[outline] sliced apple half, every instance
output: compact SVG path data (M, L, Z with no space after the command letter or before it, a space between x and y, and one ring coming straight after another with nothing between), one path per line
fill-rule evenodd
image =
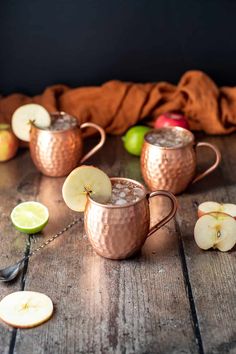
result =
M74 211L83 212L85 209L88 194L92 197L92 199L100 203L106 203L110 200L112 191L112 185L109 177L101 170L95 167L83 165L73 170L66 179L63 185L62 192L63 198L68 207Z
M15 111L12 117L12 129L15 135L21 140L29 142L30 138L30 124L33 123L37 126L41 128L46 128L50 126L51 120L50 115L46 109L40 105L32 103L31 104L27 104L20 107Z
M236 206L235 204L227 203L221 203L210 201L209 201L201 203L198 207L198 217L200 217L208 213L215 212L220 212L225 213L235 218L236 220Z
M14 327L19 328L31 328L39 325L44 322L50 318L53 312L53 304L50 298L46 295L38 292L26 291L18 291L8 295L1 300L0 305L0 319L6 323Z
M195 225L194 232L194 237L197 244L201 249L206 250L212 248L218 249L223 252L228 251L233 248L236 243L236 220L231 216L223 213L217 212L206 214L199 218Z

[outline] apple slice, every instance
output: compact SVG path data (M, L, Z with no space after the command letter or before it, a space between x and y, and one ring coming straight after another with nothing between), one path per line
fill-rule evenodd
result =
M101 170L95 167L83 165L73 170L66 179L63 185L62 192L63 198L68 207L73 210L81 212L85 210L86 200L87 202L87 196L89 195L96 201L100 203L106 203L110 200L112 191L112 185L110 180L108 176Z
M236 220L231 216L224 213L218 212L214 212L212 213L206 214L199 218L195 225L194 232L194 237L197 244L200 248L206 250L212 248L216 248L224 252L229 250L233 248L236 243Z
M29 142L30 138L30 123L33 122L37 126L41 128L46 128L50 126L51 120L50 115L45 108L38 104L30 103L32 104L27 104L20 107L15 111L12 117L12 129L15 135L21 140Z
M0 305L0 318L6 323L14 327L19 328L31 328L39 325L44 322L50 318L53 312L53 304L50 298L46 295L38 292L26 291L18 291L8 295L1 300Z
M222 212L223 212L230 215L236 219L236 205L231 203L225 203L223 204L223 208Z
M215 212L220 212L225 213L235 218L236 220L236 206L235 204L227 203L219 203L211 201L206 201L208 202L201 203L198 207L198 217L200 217L208 213Z

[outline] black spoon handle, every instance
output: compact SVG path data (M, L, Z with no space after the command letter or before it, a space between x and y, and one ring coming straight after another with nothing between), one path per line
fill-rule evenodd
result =
M83 218L81 217L77 219L76 219L65 227L60 231L56 234L43 243L37 248L31 251L25 258L25 259L29 259L30 257L34 255L40 251L53 241L60 236L65 232L67 231L73 226L83 220Z

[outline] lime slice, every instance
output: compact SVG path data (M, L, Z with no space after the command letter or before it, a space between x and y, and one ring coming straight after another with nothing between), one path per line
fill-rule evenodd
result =
M48 221L49 217L49 213L47 208L42 204L38 202L31 201L21 203L15 207L12 211L11 216L11 220L16 229L24 233L31 234L39 232L45 227Z

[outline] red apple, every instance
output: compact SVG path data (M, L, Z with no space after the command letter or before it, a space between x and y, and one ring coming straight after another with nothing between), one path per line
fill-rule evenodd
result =
M154 128L160 128L170 126L178 126L187 129L189 129L189 124L188 126L187 118L182 114L167 112L168 113L164 113L158 117L156 119L154 123Z
M0 162L6 161L14 157L16 154L19 145L18 140L15 136L11 130L10 125L6 124L0 124Z

